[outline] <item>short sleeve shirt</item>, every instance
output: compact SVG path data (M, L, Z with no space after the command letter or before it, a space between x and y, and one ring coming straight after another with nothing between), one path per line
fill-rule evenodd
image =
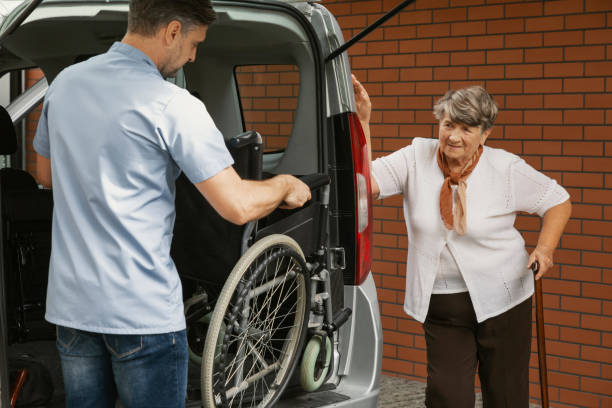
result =
M46 319L52 323L94 332L118 334L155 334L185 329L181 283L170 253L175 215L175 181L182 170L193 183L199 183L215 175L233 163L222 136L202 102L184 90L164 80L152 60L140 50L123 43L115 43L108 52L67 68L53 81L47 93L33 146L39 154L51 159L54 203L52 241Z
M524 241L515 226L516 213L522 211L543 216L549 209L568 200L570 195L555 180L536 170L519 157L506 151L485 146L477 166L467 180L467 232L460 237L454 230L445 229L440 217L439 196L444 177L436 161L439 142L434 139L415 138L412 144L372 162L372 175L379 187L381 198L402 194L404 204L404 215L408 237L408 251L406 265L406 287L404 305L405 311L421 323L426 319L430 297L434 290L438 293L450 293L439 286L434 289L436 275L441 263L445 268L455 263L468 289L478 322L500 314L522 302L533 293L533 279L526 268L528 257Z
M569 199L569 193L553 179L535 169L519 157L499 149L495 149L500 154L508 155L514 158L510 167L508 177L506 181L508 188L506 192L512 204L510 208L517 212L522 211L532 214L538 214L541 218L551 208L564 202ZM416 162L414 148L410 145L372 162L372 174L378 185L380 191L379 195L380 199L399 194L405 195L406 181ZM489 156L491 149L485 146L484 154ZM434 191L433 194L439 194L439 191ZM486 199L486 197L478 197L478 199Z

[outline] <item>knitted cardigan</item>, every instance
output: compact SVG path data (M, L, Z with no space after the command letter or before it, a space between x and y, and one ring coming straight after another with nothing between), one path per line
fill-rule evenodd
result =
M527 268L528 256L523 238L514 225L517 211L522 211L543 216L548 209L567 200L570 196L556 181L535 170L519 157L503 150L485 147L479 162L467 181L467 231L462 237L453 230L447 230L441 219L439 198L443 175L437 164L436 155L439 144L437 139L414 138L412 144L373 162L372 174L380 189L380 199L402 193L408 240L406 284L404 307L406 313L421 322L425 320L442 250L446 244L454 257L466 283L478 322L503 313L531 296L534 288L532 274Z

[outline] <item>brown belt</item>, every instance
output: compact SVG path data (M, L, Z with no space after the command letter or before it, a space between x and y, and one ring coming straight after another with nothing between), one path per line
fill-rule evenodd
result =
M542 282L542 278L535 280L536 317L537 335L538 353L541 399L542 408L549 408L548 391L547 371L546 360L545 333L544 327L543 308ZM539 270L539 264L536 260L531 266L535 277Z

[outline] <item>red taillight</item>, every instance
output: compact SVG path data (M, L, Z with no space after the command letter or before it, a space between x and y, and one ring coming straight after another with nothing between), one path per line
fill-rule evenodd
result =
M357 243L355 284L360 285L366 278L370 271L372 260L372 252L371 248L373 233L372 208L370 174L370 165L369 158L365 136L359 120L355 113L350 113L349 118L351 135L354 175L354 179L356 190L355 202Z

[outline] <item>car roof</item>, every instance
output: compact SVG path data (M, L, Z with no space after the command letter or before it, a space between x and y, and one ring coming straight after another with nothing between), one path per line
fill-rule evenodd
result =
M9 20L15 19L33 0L0 0L0 28L5 29ZM322 0L247 0L248 2L265 3L281 3L294 5L299 9L299 4L318 3ZM38 4L45 3L78 3L82 4L89 3L100 3L100 0L43 0ZM105 3L128 3L130 0L104 0ZM222 0L229 2L234 0Z

